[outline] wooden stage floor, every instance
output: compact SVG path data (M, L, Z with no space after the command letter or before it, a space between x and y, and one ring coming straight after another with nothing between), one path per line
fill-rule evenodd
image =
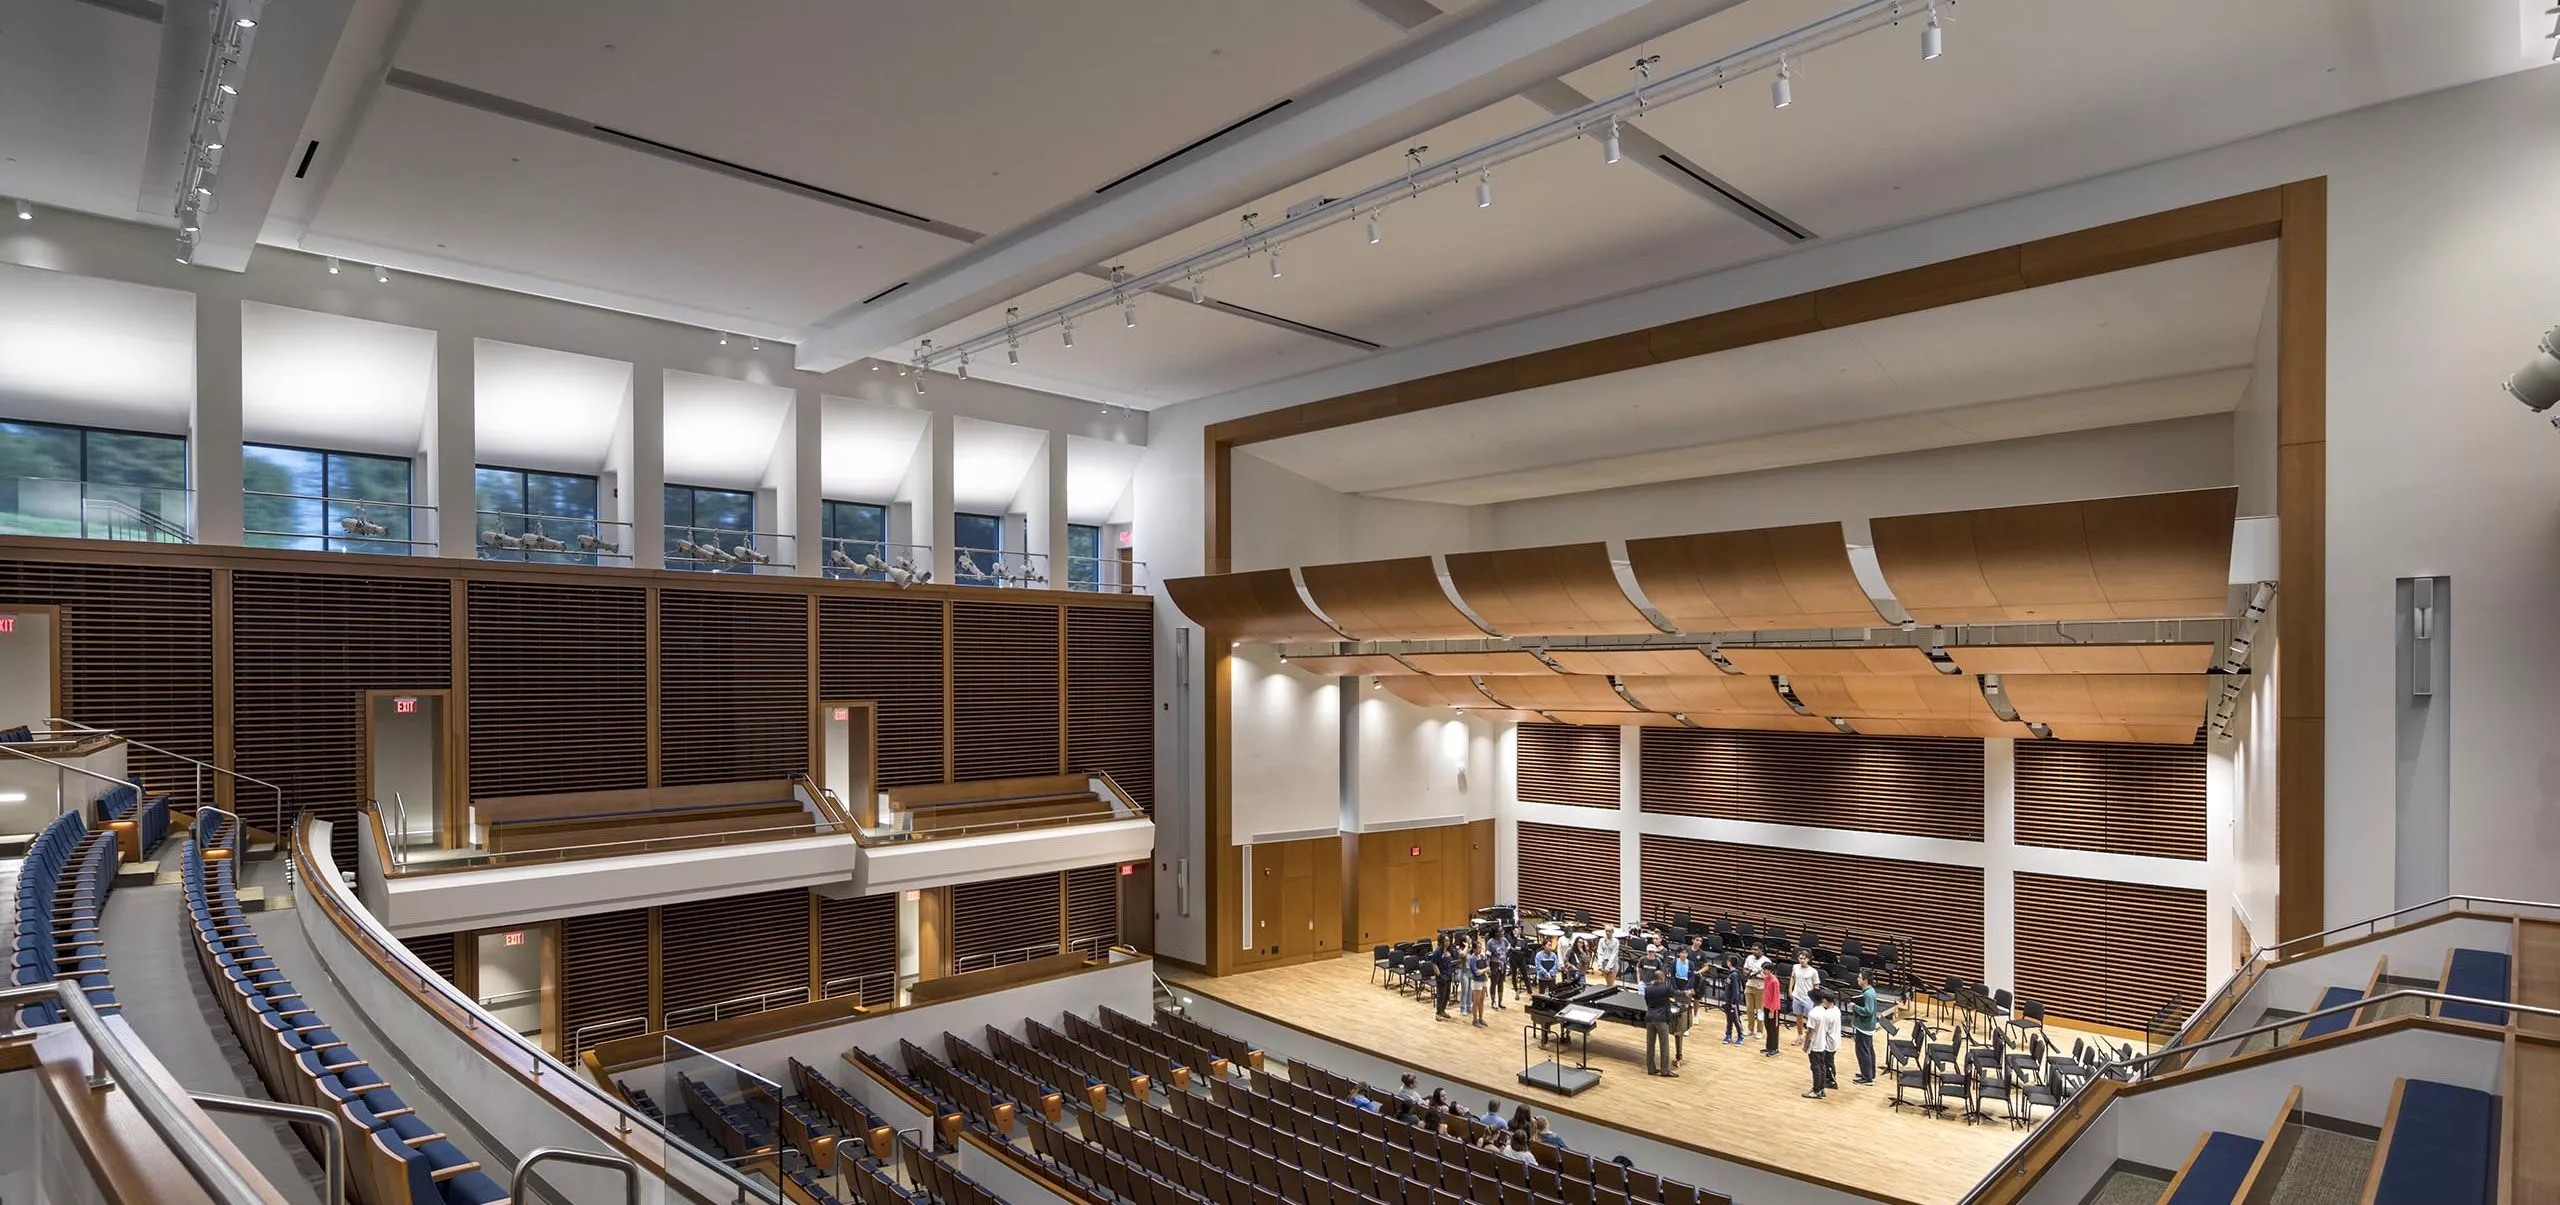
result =
M1606 1071L1601 1085L1568 1099L1541 1092L1521 1094L1521 1009L1487 1012L1488 1028L1435 1020L1429 1003L1371 983L1368 957L1355 956L1212 979L1159 963L1169 982L1471 1089L1466 1101L1476 1107L1484 1096L1658 1137L1724 1158L1884 1199L1939 1205L1956 1202L2029 1132L1998 1120L1977 1123L1889 1108L1891 1081L1880 1066L1877 1084L1857 1086L1854 1051L1844 1047L1839 1056L1840 1088L1821 1101L1801 1098L1810 1085L1806 1056L1783 1034L1779 1057L1763 1057L1758 1038L1746 1047L1722 1045L1722 1012L1703 1015L1688 1040L1679 1079L1643 1075L1643 1032L1634 1026L1604 1021L1591 1036L1591 1064ZM2064 1049L2080 1033L2056 1029Z

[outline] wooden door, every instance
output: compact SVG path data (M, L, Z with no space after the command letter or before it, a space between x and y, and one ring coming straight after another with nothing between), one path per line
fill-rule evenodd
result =
M1311 875L1294 875L1282 879L1281 924L1281 950L1284 955L1303 955L1313 953L1316 943L1314 908L1314 881Z
M1279 872L1281 859L1276 848L1255 850L1253 894L1253 949L1266 955L1278 952L1283 940L1279 924L1283 903L1283 878Z
M1435 860L1422 860L1413 865L1413 904L1408 921L1412 937L1418 938L1436 935L1438 928L1447 922L1444 913L1443 863Z

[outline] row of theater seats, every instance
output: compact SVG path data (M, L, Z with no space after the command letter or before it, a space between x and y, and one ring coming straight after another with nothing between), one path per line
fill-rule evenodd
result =
M143 796L135 785L123 784L112 788L97 801L100 826L115 830L119 835L121 852L128 861L148 858L167 836L171 800L165 795Z
M108 828L90 829L78 811L64 812L38 833L20 870L16 893L10 983L21 986L51 983L67 977L77 982L91 1004L104 1014L119 1011L97 925L118 866L118 834ZM28 1026L60 1023L64 1018L59 1005L47 1000L20 1008L17 1022Z
M340 1117L349 1167L344 1171L359 1199L369 1205L498 1205L509 1200L505 1191L456 1145L417 1114L305 1001L264 949L235 896L234 859L208 855L196 836L188 837L183 856L183 877L199 965L224 1009L230 1025L273 1099L321 1108Z
M0 743L30 743L34 739L32 729L26 725L20 725L0 730Z

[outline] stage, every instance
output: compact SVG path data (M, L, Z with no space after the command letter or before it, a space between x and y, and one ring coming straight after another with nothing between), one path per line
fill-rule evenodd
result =
M1821 1101L1800 1098L1810 1085L1806 1056L1783 1034L1779 1057L1763 1057L1757 1037L1745 1048L1722 1045L1722 1012L1703 1013L1687 1042L1679 1079L1644 1075L1644 1032L1637 1026L1603 1020L1590 1036L1591 1066L1605 1073L1598 1085L1570 1098L1521 1085L1523 1013L1519 1002L1486 1013L1488 1028L1478 1030L1460 1018L1435 1022L1429 1001L1371 983L1369 957L1362 955L1211 979L1160 963L1158 968L1179 991L1205 996L1468 1088L1467 1105L1480 1108L1484 1097L1645 1134L1722 1158L1880 1199L1944 1205L1957 1201L2029 1132L1997 1119L1968 1126L1958 1118L1888 1108L1892 1093L1881 1033L1878 1037L1879 1082L1856 1086L1855 1053L1845 1045L1839 1055L1840 1088ZM2066 1051L2077 1032L2056 1028L2052 1035Z

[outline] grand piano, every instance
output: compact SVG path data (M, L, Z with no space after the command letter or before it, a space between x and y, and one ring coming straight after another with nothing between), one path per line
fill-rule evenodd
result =
M1599 1074L1589 1068L1589 1035L1600 1020L1617 1021L1640 1029L1646 1024L1646 1010L1641 987L1631 982L1616 987L1594 983L1564 994L1533 994L1527 1006L1528 1020L1542 1046L1553 1045L1555 1057L1524 1070L1519 1078L1522 1083L1573 1096L1598 1082ZM1583 1039L1577 1063L1568 1067L1562 1061L1576 1035Z

